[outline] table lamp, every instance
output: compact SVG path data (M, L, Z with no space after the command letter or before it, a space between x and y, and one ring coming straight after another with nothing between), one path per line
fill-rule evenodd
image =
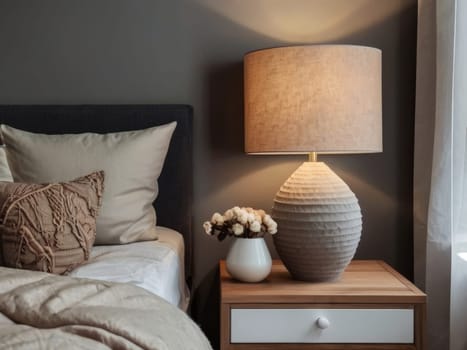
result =
M347 185L325 163L317 161L317 153L365 153L382 152L381 50L374 48L350 45L307 45L266 49L247 53L244 58L245 150L248 154L309 154L309 158L286 181L278 191L274 200L272 215L278 224L278 232L274 237L274 244L281 259L294 279L309 281L328 281L338 279L355 254L361 236L362 226L362 217L357 198Z

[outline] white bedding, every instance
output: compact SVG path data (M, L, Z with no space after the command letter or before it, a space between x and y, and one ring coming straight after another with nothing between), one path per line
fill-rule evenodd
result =
M70 276L117 282L130 283L143 288L163 298L172 304L184 310L188 309L189 293L185 282L184 267L184 242L181 234L169 228L158 226L157 231L159 235L159 240L133 243L122 245L93 246L90 261L70 272Z

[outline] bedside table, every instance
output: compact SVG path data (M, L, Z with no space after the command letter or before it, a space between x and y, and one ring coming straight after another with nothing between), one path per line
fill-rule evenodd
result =
M301 350L342 350L346 349L363 350L424 350L426 295L383 261L352 261L338 282L312 283L293 280L280 261L274 260L271 275L261 283L244 283L233 280L226 270L225 261L220 261L221 317L221 350L270 350L274 349Z

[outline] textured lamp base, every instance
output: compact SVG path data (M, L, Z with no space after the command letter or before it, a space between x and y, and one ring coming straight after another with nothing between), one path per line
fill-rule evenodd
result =
M305 162L298 168L282 186L276 196L272 212L273 218L277 221L279 231L274 237L274 243L278 253L284 264L295 279L307 281L326 281L338 279L355 254L360 239L362 226L361 213L357 198L347 185L328 166L321 162Z

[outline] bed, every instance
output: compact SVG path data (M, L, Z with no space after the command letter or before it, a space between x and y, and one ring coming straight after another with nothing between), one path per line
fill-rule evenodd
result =
M88 132L103 134L150 128L176 121L177 125L173 133L158 184L158 196L154 203L157 213L157 240L147 240L125 244L95 245L90 252L89 260L61 276L2 267L0 271L0 328L0 342L9 341L12 348L21 348L27 342L49 342L48 348L61 347L79 342L81 348L111 348L120 347L124 349L159 348L178 349L210 349L209 343L198 328L183 311L188 307L192 270L192 233L191 229L192 175L192 108L185 105L139 105L87 106L0 106L0 124L6 124L18 129L41 134L78 134ZM30 300L31 287L49 291L47 297L36 295ZM54 300L56 295L60 296L61 304Z

